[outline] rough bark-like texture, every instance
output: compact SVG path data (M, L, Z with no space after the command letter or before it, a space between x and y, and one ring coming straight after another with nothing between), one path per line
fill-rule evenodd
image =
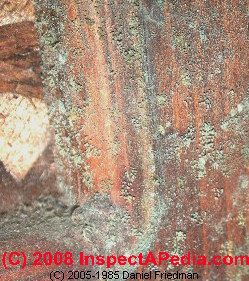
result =
M155 254L161 250L180 255L188 251L209 256L216 254L242 254L248 252L249 212L248 208L249 170L249 119L248 0L198 1L131 0L127 1L35 0L37 23L42 48L45 95L55 133L55 154L57 165L59 186L70 208L52 198L35 201L31 207L22 207L18 212L2 215L1 230L11 234L21 224L21 230L11 239L3 238L8 247L27 245L27 251L32 252L31 241L40 241L41 248L46 250L52 245L60 250L80 247L94 253L146 253L151 249ZM201 274L201 280L247 280L249 276L248 267L216 267L212 266L187 268ZM48 276L43 270L35 273L30 269L23 273L19 271L13 272L10 278L24 279L29 275L39 280ZM49 204L55 206L52 210L48 208ZM0 277L7 279L7 273Z
M221 252L237 253L248 251L248 183L249 179L248 150L249 133L248 128L249 115L248 38L248 1L62 1L36 0L37 23L43 48L44 78L47 99L55 132L57 164L60 170L59 184L72 204L82 205L73 213L74 219L85 220L94 212L95 216L91 221L92 242L107 250L125 250L129 252L165 249L172 253L180 254L189 250L208 255ZM207 267L201 271L204 280L242 280L249 276L247 271L238 267L220 268ZM109 230L113 224L120 239L113 240ZM105 235L101 235L99 224L101 220L105 222L101 228ZM124 217L123 229L117 228Z

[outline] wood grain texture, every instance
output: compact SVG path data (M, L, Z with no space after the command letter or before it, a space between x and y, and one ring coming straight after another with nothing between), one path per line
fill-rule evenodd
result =
M87 240L87 246L102 253L119 252L147 252L150 248L155 253L166 249L169 253L181 254L191 251L209 256L229 253L233 255L248 252L248 245L249 133L248 129L249 113L248 40L248 1L126 1L68 1L36 0L36 12L43 57L45 90L55 134L56 158L59 175L60 190L64 192L68 204L77 207L71 217L81 231L74 239ZM193 267L194 271L199 272L204 280L248 280L248 269L239 267L208 267ZM45 232L39 234L39 238L47 236ZM62 237L54 237L58 242ZM68 237L74 237L73 231Z
M43 57L45 66L49 70L46 82L51 108L55 113L52 120L55 128L58 162L62 170L62 187L68 196L69 189L79 204L85 204L89 197L95 198L96 191L109 195L112 201L130 217L130 233L134 242L129 244L125 239L113 248L117 251L121 249L140 249L147 250L154 245L155 249L166 248L172 252L182 253L189 249L202 253L211 254L229 248L234 253L240 249L247 249L247 221L248 159L248 66L247 6L245 1L238 3L226 1L216 6L215 1L204 4L198 1L192 2L186 1L180 5L162 1L102 2L96 1L76 2L57 2L55 11L50 1L37 1L38 18L40 22L40 33L44 43ZM205 279L220 280L221 276L227 280L242 273L235 268L214 272L212 267L201 270ZM92 205L96 206L96 213L103 209L97 200L92 199ZM151 229L161 225L156 234L152 232L146 233L146 228ZM141 246L138 231L148 244ZM93 243L101 243L97 231ZM48 83L52 78L56 81L51 88ZM87 217L87 210L82 207L85 211L82 220ZM48 19L47 14L53 15Z
M31 97L35 97L41 99L43 95L41 80L41 72L40 65L41 61L39 52L38 35L33 22L23 22L21 23L7 25L0 27L0 93L8 93L19 94Z

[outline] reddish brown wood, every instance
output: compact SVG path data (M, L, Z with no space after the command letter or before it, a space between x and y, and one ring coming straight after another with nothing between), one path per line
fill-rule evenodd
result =
M29 231L37 235L34 240L22 238L28 245L35 240L49 239L41 246L45 251L51 243L60 242L59 248L63 248L63 242L70 240L67 246L81 243L82 247L106 253L127 251L135 254L152 249L155 254L162 250L177 254L182 254L191 251L209 256L216 254L240 254L248 252L249 156L248 142L249 138L248 122L249 117L248 5L247 1L158 1L68 1L36 0L36 11L43 57L45 90L55 134L55 149L60 187L68 204L73 206L62 225L71 227L73 221L77 226L61 236L51 235L57 231L49 226L58 224L57 216L49 216L49 224L40 223L40 227L32 227ZM202 280L248 280L248 269L234 266L217 268L207 267L193 267L193 271L200 272ZM25 279L32 270L11 275ZM47 273L35 273L32 278L45 278ZM27 231L24 223L19 237L23 237ZM46 218L46 210L41 214Z
M239 251L248 251L248 217L248 89L248 36L247 1L184 1L180 3L172 1L78 1L66 2L36 1L39 30L43 45L43 60L46 71L45 82L48 101L54 114L52 120L56 137L56 148L61 186L67 197L83 206L74 212L79 221L87 219L93 209L96 215L92 222L97 229L99 225L98 212L102 213L110 199L115 205L117 214L120 210L131 218L127 223L131 241L126 241L126 232L117 230L124 240L113 246L113 251L155 248L155 253L163 248L175 253L183 253L189 250L208 255L229 251L234 254ZM194 269L201 272L203 280L231 280L240 276L248 276L247 272L234 267L216 269L212 267ZM92 243L97 245L103 242L99 231L93 230ZM103 198L108 198L103 205L96 192ZM107 222L102 228L106 234L109 228ZM114 219L113 223L118 227L118 222Z
M8 92L19 94L32 97L42 98L43 94L41 82L40 57L39 51L38 36L33 22L26 21L19 23L1 26L0 31L0 94Z

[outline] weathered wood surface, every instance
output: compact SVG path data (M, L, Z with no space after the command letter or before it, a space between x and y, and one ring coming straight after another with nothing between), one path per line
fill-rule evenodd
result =
M236 253L248 250L248 144L249 138L248 123L249 119L248 38L248 1L62 1L36 0L36 12L42 47L47 101L53 114L52 120L55 133L57 165L59 169L60 189L64 191L69 203L82 205L72 215L77 222L86 220L93 212L91 242L105 251L146 251L153 248L155 253L163 248L173 253L183 253L189 250L208 255L223 252ZM249 276L247 271L238 267L222 268L193 268L202 273L203 280L244 280ZM111 225L116 226L114 243L110 234ZM125 217L127 221L120 228L120 220ZM111 249L107 247L109 241L113 242ZM111 201L115 205L114 210L110 207Z
M104 253L123 251L131 253L166 250L171 253L180 254L190 251L211 256L218 253L235 255L248 252L249 133L248 128L249 114L248 5L247 1L85 1L35 0L37 21L43 58L45 93L55 133L55 148L59 187L71 209L63 211L67 207L55 207L54 211L46 213L48 205L56 203L36 201L29 211L25 209L2 216L1 232L11 233L20 225L20 233L11 239L3 235L2 240L11 248L16 245L15 238L27 245L28 251L32 252L31 243L40 242L42 249L48 250L52 243L60 243L59 247L76 249L76 245ZM217 267L192 268L201 274L203 280L247 280L249 275L246 267ZM23 273L16 270L10 278L41 280L49 275L33 268ZM33 225L28 223L34 208L40 212L32 218ZM7 274L2 271L1 280L6 280ZM61 227L72 230L64 233ZM72 209L80 205L71 215ZM18 220L25 217L23 224ZM7 220L13 222L8 227Z
M28 21L7 25L5 25L0 27L0 93L11 93L34 97L41 99L43 96L40 65L41 61L39 51L38 35L33 22Z

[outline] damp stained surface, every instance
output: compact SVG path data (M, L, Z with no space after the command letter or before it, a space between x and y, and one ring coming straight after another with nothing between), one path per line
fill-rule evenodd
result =
M248 35L248 1L135 1L70 1L34 0L35 18L34 33L41 58L42 76L44 96L39 96L47 105L51 128L51 144L38 161L47 160L43 162L46 178L56 192L41 193L24 204L22 200L3 212L1 219L1 238L7 248L25 247L31 254L36 243L46 252L53 244L53 249L68 249L76 253L80 247L91 253L146 253L150 250L155 254L163 250L179 255L191 251L211 257L216 254L240 255L248 252L249 133L248 128L249 114ZM196 267L191 266L187 270L200 273L201 280L248 280L249 273L246 266ZM39 280L48 276L46 268L29 270L12 272L11 280ZM6 185L0 192L4 194L11 188ZM49 149L53 150L54 158L47 157ZM4 178L10 175L3 168ZM161 266L160 270L175 270ZM127 269L140 272L142 268ZM2 270L2 280L7 277ZM34 96L39 90L31 91ZM35 173L36 167L29 173ZM56 176L56 183L51 179Z

